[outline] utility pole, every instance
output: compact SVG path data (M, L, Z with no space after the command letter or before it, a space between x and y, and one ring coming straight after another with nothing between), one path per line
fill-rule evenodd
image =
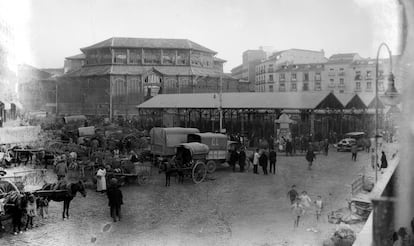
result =
M219 112L220 128L220 133L222 133L223 127L223 121L222 123L223 118L222 101L222 85L223 87L222 80L222 73L220 73L220 86L219 101L220 105L219 106Z

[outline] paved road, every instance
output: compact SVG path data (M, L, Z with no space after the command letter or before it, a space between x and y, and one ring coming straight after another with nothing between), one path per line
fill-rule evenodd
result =
M304 156L288 157L279 155L277 165L278 173L274 175L255 175L251 173L232 173L229 168L219 168L209 181L194 186L189 179L183 185L177 184L173 179L169 188L163 187L164 177L155 172L149 184L142 186L132 185L121 188L125 197L122 222L113 223L110 219L106 196L90 190L86 198L78 196L72 201L69 220L63 221L61 217L62 203L50 202L50 218L38 221L39 227L17 236L6 234L0 241L0 245L305 245L318 245L334 231L335 225L329 224L326 217L326 212L347 206L346 198L350 197L350 184L359 174L365 171L370 172L370 155L361 151L356 162L351 161L351 154L347 152L338 152L331 150L328 156L318 155L312 171L308 171ZM316 225L314 212L309 210L298 229L293 230L293 221L286 193L292 184L296 184L299 191L306 190L313 200L318 195L322 196L326 204L322 221ZM308 232L306 228L317 228L318 232ZM361 228L361 224L353 226L357 230Z

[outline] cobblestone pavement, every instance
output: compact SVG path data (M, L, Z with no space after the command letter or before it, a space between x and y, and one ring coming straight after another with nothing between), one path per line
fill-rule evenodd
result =
M155 170L149 183L143 186L129 185L122 188L124 195L124 204L122 208L123 220L115 223L110 220L106 196L91 190L84 199L79 195L71 202L70 219L61 220L62 203L51 202L47 219L34 221L39 227L16 236L4 234L0 241L0 245L319 245L334 231L335 226L327 222L327 212L347 206L346 198L350 197L350 185L357 175L365 172L372 175L370 167L370 155L361 151L356 162L351 161L351 153L331 150L328 156L318 155L311 171L307 170L307 164L304 156L287 157L283 155L278 155L277 174L265 176L261 173L257 175L250 173L234 173L228 168L219 168L209 180L195 186L189 179L183 184L179 184L172 178L170 187L164 187L164 177ZM299 192L305 189L313 200L318 195L322 195L326 205L324 209L322 221L317 224L313 210L307 211L298 229L293 230L293 221L287 196L287 192L292 184L296 184ZM357 231L362 228L362 223L351 226ZM318 232L308 232L307 228L316 228Z

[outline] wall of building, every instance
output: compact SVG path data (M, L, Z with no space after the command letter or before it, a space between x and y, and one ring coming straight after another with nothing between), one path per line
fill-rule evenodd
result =
M79 59L65 59L64 64L64 73L68 73L67 72L79 69L85 64L85 60Z

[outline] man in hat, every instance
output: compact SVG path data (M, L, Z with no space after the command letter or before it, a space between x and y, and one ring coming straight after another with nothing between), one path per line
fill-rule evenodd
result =
M108 201L109 199L108 205L110 208L110 214L113 219L114 222L119 221L120 221L121 217L121 206L123 203L123 198L122 193L117 183L117 179L113 178L110 181L110 186L108 190L107 191Z
M63 180L65 178L68 171L68 168L65 160L61 158L58 161L58 162L55 167L55 171L57 175L58 179L58 181Z

